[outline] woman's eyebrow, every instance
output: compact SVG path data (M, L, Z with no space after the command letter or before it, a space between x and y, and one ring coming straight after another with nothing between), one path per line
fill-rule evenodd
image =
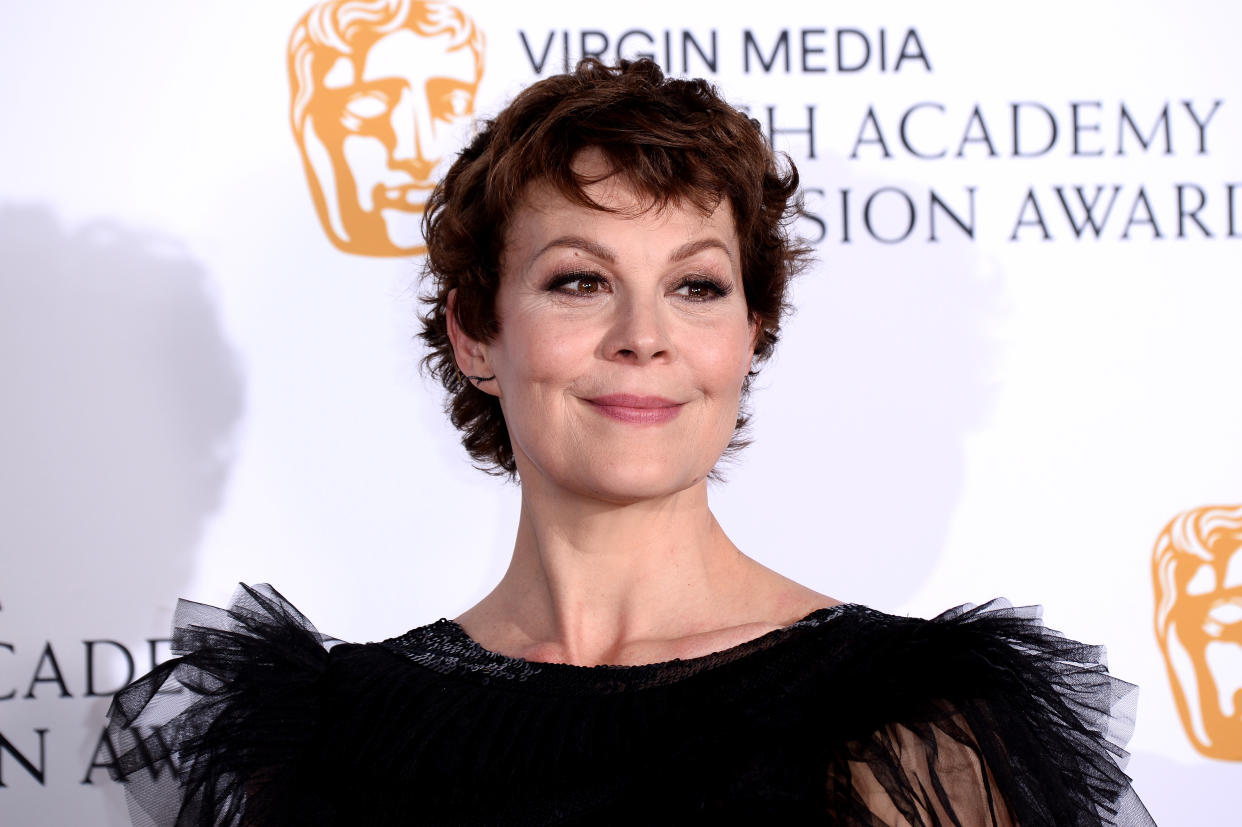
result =
M557 248L566 248L582 250L592 256L611 264L615 264L617 258L611 249L599 243L580 236L561 236L550 241L538 250L530 260L533 262L550 250ZM719 248L728 258L730 262L735 264L733 253L722 239L710 237L686 243L675 249L669 256L669 262L678 262L691 257L706 249Z
M669 262L678 262L690 257L705 249L718 248L723 251L731 263L735 263L733 255L725 242L717 238L711 237L689 242L674 250L669 258Z
M581 250L610 264L615 264L616 258L614 253L607 247L591 240L577 236L562 236L552 240L539 249L531 259L532 263L551 249L561 247Z

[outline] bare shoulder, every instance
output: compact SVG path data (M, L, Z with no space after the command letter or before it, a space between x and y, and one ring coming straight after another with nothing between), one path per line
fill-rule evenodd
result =
M751 559L753 574L746 588L748 593L755 596L758 608L773 625L773 629L790 625L820 609L841 605L842 601L804 585Z
M816 591L765 567L760 567L762 571L753 583L748 584L745 598L738 601L735 622L729 622L717 628L666 642L676 648L676 657L689 658L718 652L738 646L777 630L790 626L821 609L839 605L843 602Z

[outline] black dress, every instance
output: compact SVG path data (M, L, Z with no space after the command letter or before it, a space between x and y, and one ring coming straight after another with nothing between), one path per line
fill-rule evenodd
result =
M110 715L117 774L126 780L136 821L166 825L649 824L653 823L1066 825L1153 824L1122 770L1136 689L1106 674L1100 648L1073 642L1039 625L1036 611L997 604L952 610L930 621L892 616L853 604L821 609L794 624L719 653L651 665L582 667L523 661L484 650L451 621L442 620L380 643L347 644L325 637L271 587L243 587L228 611L183 601L177 612L174 649L181 654L117 694Z

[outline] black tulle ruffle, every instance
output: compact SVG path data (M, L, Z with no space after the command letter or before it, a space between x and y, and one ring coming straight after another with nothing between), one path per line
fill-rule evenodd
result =
M163 825L303 825L709 823L892 824L1151 825L1122 768L1136 700L1135 688L1108 675L1101 650L1065 638L1041 626L1036 610L997 603L951 610L930 621L895 617L854 605L825 608L786 628L708 657L631 667L587 667L527 662L483 650L451 621L440 621L379 644L342 644L321 634L270 586L243 587L228 610L182 601L175 616L174 649L180 655L117 694L109 728L134 810L148 823Z

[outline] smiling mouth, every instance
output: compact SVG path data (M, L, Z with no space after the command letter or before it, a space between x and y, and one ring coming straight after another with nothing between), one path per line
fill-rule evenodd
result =
M679 414L683 403L679 403L662 397L625 394L613 394L585 400L593 409L602 415L614 420L630 424L660 424L671 420Z

